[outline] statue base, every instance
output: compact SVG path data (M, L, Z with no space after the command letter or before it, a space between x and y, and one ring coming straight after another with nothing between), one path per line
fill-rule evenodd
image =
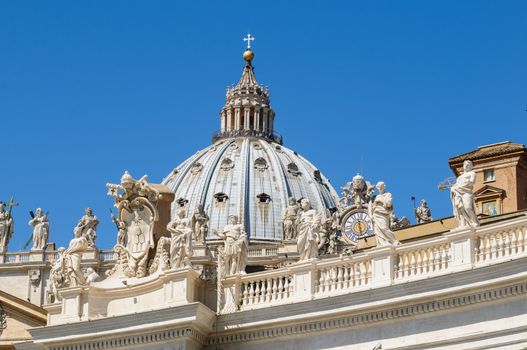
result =
M198 291L202 286L203 281L199 279L199 274L191 268L172 270L142 278L126 278L114 276L100 282L95 282L87 286L66 288L59 290L62 303L60 308L55 304L43 306L48 312L48 325L53 325L90 320L168 308L200 301Z

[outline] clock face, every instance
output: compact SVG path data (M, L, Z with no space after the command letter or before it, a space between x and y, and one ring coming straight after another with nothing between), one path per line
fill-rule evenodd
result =
M372 222L370 216L364 211L355 211L345 220L343 230L346 237L351 240L355 241L361 238L372 236L373 234Z

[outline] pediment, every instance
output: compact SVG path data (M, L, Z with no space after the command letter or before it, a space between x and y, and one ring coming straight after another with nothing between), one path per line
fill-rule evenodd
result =
M485 185L474 193L474 197L501 197L505 194L505 190L493 186L487 185Z

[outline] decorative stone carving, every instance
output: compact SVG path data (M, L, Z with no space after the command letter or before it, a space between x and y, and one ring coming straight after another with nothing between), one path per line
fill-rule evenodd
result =
M384 182L378 182L376 187L379 193L369 205L369 212L373 222L373 231L377 239L378 246L384 246L397 245L399 243L391 229L391 218L393 210L392 194L385 191L385 186Z
M369 203L372 199L373 187L370 182L366 181L359 173L353 177L352 181L347 183L344 187L342 187L343 192L343 196L339 202L343 205L352 205L357 208L361 208Z
M85 208L85 214L79 221L74 229L75 236L78 230L81 236L87 240L89 247L95 247L96 234L96 230L99 223L98 219L92 212L91 208Z
M86 284L91 284L92 282L96 282L100 280L100 276L92 267L88 267L86 270L85 278Z
M392 213L390 217L390 227L392 230L396 230L404 228L410 226L411 224L408 218L405 216L399 219L392 210Z
M303 198L300 203L301 212L299 214L297 221L297 246L300 257L300 261L316 258L318 258L318 246L321 222L321 218L315 209L312 209L309 199Z
M208 232L208 227L209 217L205 212L202 203L195 208L194 213L192 220L193 238L196 242L200 243L204 243L206 236Z
M38 269L33 269L28 271L29 280L34 289L35 290L36 290L40 283L41 279L41 271Z
M115 205L118 210L118 216L116 220L116 224L119 229L121 237L119 241L126 244L118 244L114 247L114 251L118 254L118 262L119 266L127 277L144 277L147 272L148 257L150 249L154 247L153 227L159 216L155 204L161 197L158 191L149 184L146 175L138 180L133 179L131 175L126 171L121 179L121 183L117 185L113 184L106 184L109 190L108 194L115 197Z
M293 197L289 197L289 204L282 214L282 220L284 236L285 240L292 240L296 239L297 231L296 227L298 215L300 208L297 203L296 199Z
M170 269L170 245L171 239L167 237L160 237L157 243L156 254L149 269L149 273L152 274L156 272L161 272Z
M247 264L248 254L248 244L247 235L243 224L239 223L239 218L235 215L230 215L228 219L228 223L221 232L217 230L214 230L214 234L224 240L224 246L218 250L219 258L220 263L218 267L220 272L218 274L222 276L245 274L245 268Z
M186 210L182 208L177 210L177 217L172 220L167 226L167 230L171 233L170 250L170 264L172 269L180 269L186 267L191 267L191 263L190 260L193 254L192 247L192 230L190 220L186 216Z
M456 179L456 183L451 188L451 199L453 207L453 213L458 222L459 227L479 227L479 222L475 210L476 206L474 201L473 188L476 179L476 175L473 170L473 165L470 160L466 160L463 164L464 172Z
M9 211L5 211L5 203L0 202L0 252L7 251L7 247L9 242L12 237L14 230L14 221L11 214L11 210L12 206L10 206Z
M33 233L32 238L33 242L33 246L30 250L41 250L46 249L49 232L48 212L44 215L41 208L36 208L36 214L31 213L32 217L28 224L33 227Z
M431 211L429 207L427 206L427 202L424 198L420 201L420 205L419 207L414 209L417 224L421 224L426 223L432 221Z

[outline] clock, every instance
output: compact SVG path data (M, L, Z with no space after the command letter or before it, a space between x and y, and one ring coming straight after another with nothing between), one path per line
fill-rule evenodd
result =
M372 221L366 210L354 210L343 220L343 224L342 231L345 237L350 240L354 242L361 238L369 237L373 235Z

